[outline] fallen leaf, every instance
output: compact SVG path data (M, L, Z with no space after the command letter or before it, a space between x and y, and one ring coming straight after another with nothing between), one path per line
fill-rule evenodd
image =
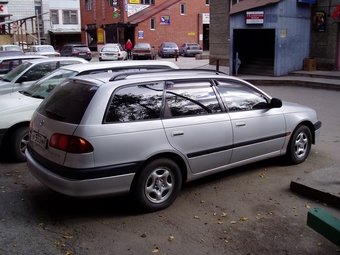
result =
M218 224L221 225L224 223L221 221L219 221Z
M200 203L205 203L206 201L205 200L201 200Z
M249 219L246 217L241 217L240 220L243 221L247 221Z
M202 237L201 242L205 242L205 241Z
M70 239L74 237L69 233L65 232L63 236L63 238L68 239Z
M171 237L170 235L168 239L170 243L171 242L174 240L174 236L171 235Z
M199 216L194 216L195 219L199 219Z
M226 217L227 215L227 213L223 212L222 211L221 217Z
M64 254L69 255L73 255L75 253L71 251L66 251L66 253Z
M153 250L152 253L156 253L160 251L158 250L160 250L157 246L156 249Z
M231 224L236 224L236 221L231 221Z
M306 205L306 208L310 209L311 207L308 205Z

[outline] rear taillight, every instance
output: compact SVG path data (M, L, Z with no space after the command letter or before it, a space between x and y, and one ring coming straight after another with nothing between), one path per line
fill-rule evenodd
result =
M88 153L93 152L93 147L89 142L82 138L63 134L56 133L51 136L49 143L49 146L56 149L71 153L79 153L77 154L84 153Z
M190 47L188 45L187 50L190 50Z
M60 53L55 53L55 57L60 57Z
M72 54L70 55L74 56L78 56L78 52L72 52Z
M86 55L92 55L92 53L88 51L87 53L86 51Z

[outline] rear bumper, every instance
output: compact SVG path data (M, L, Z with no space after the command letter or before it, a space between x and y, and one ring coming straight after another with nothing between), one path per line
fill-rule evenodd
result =
M113 176L90 179L82 180L78 180L66 178L56 174L50 171L41 165L36 161L34 159L28 150L26 150L26 154L27 164L28 168L33 175L42 183L53 190L59 193L69 196L73 197L86 198L95 197L110 196L126 194L129 192L131 184L135 174L133 173L119 175Z

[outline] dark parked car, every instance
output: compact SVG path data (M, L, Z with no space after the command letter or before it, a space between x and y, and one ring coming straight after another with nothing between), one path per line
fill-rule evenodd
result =
M202 48L199 44L195 43L184 43L183 45L179 47L179 55L188 56L195 56L197 54L202 54L203 52Z
M86 60L91 61L92 57L92 53L88 46L83 44L67 44L69 45L64 45L60 51L61 56L70 57L70 56L74 57L78 57L83 58Z
M158 51L158 55L163 58L164 57L175 57L178 53L179 49L176 43L172 42L163 42L159 47Z
M154 50L150 44L151 43L137 43L132 50L132 56L133 60L138 59L152 59L154 55Z

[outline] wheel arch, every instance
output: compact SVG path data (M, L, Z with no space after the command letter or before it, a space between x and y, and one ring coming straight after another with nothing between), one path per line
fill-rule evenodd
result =
M292 134L296 131L298 127L303 125L307 127L308 127L309 131L310 130L312 137L312 144L315 144L316 140L315 142L315 128L313 124L314 123L312 123L309 121L304 121L300 123L295 127L295 128L292 133Z
M28 129L29 125L30 122L29 121L25 121L23 122L17 123L9 128L8 128L3 137L3 139L1 143L1 147L5 146L5 145L8 141L9 138L13 132L15 130L22 127L27 127Z
M130 190L134 185L136 181L139 178L137 178L146 164L147 164L151 161L160 158L167 158L172 160L177 164L180 169L182 177L182 185L186 182L187 178L187 166L183 158L177 154L176 153L168 152L163 152L165 153L161 153L154 155L146 160L139 166L138 170L135 174L135 175L131 184Z

